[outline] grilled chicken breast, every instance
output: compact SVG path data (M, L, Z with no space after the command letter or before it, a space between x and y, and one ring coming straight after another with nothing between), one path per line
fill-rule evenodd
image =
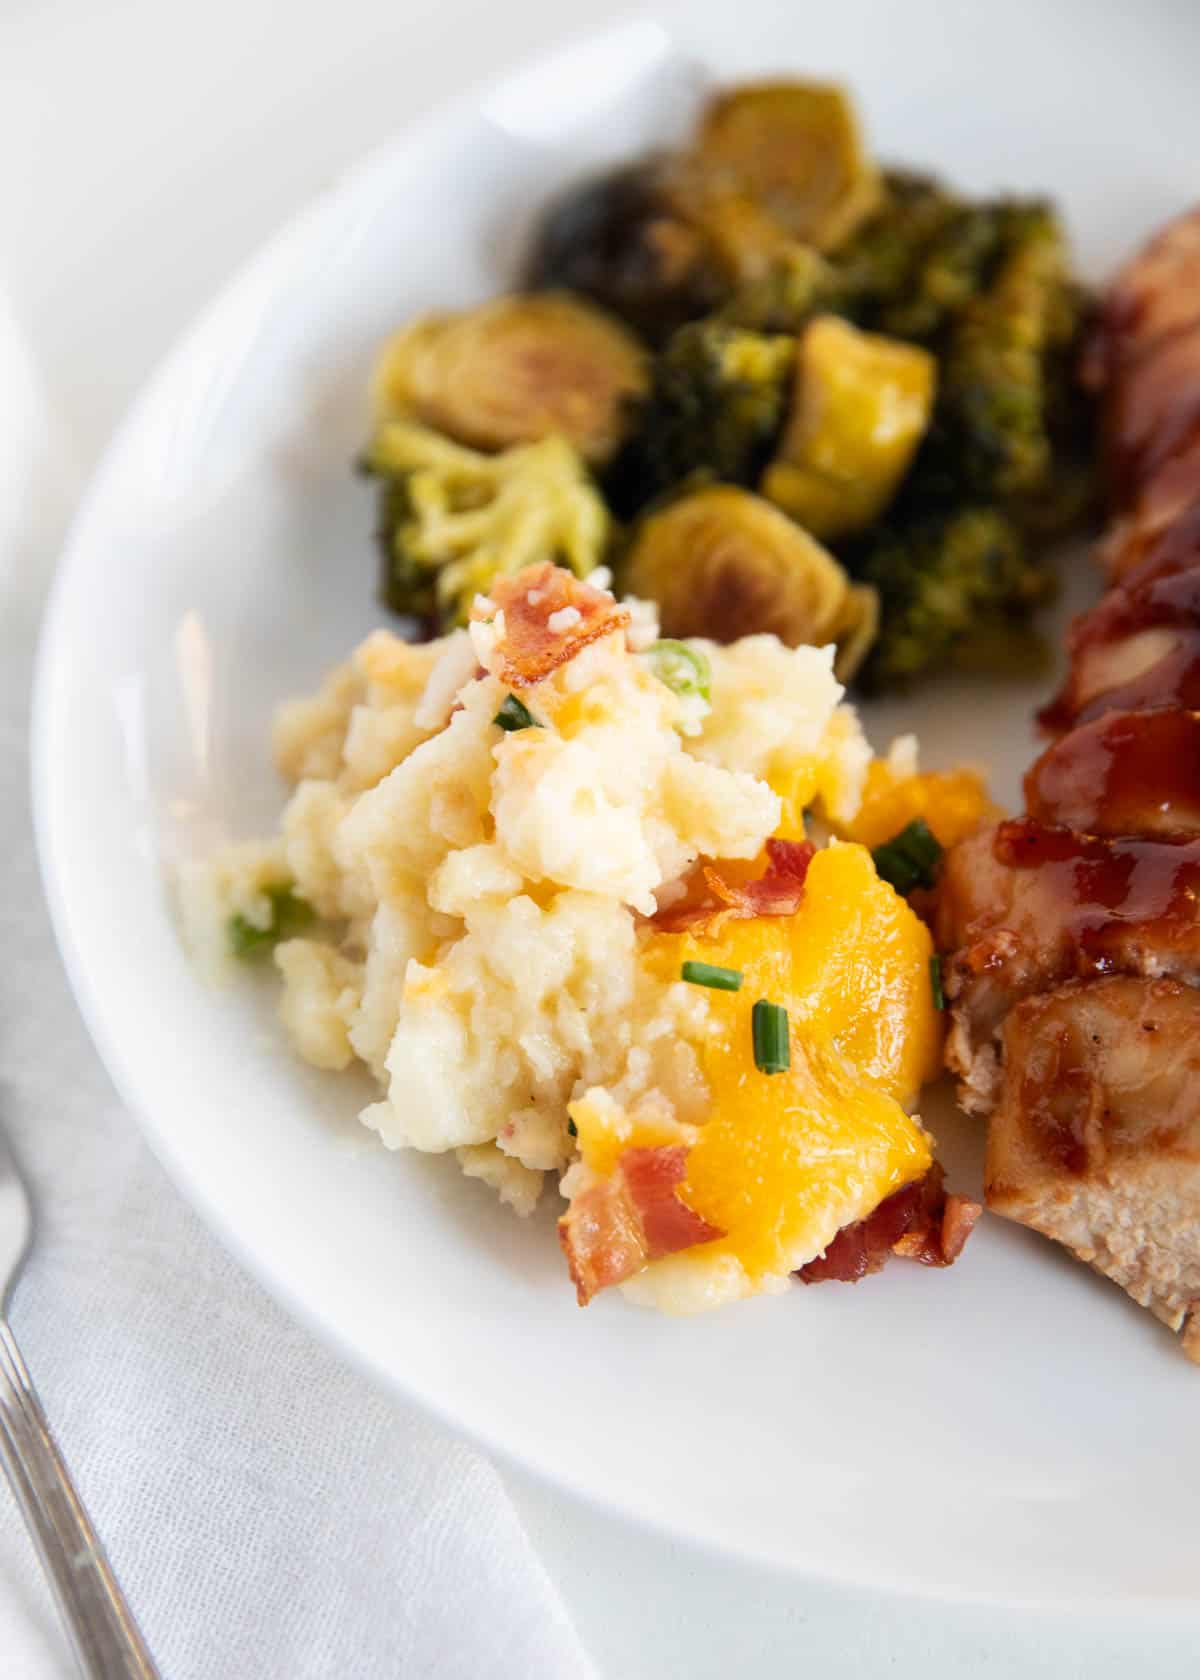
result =
M1039 721L1056 738L1026 775L1027 816L986 830L951 850L939 886L935 921L951 1018L946 1062L959 1076L963 1106L988 1116L987 1205L1055 1239L1116 1282L1181 1336L1186 1353L1200 1363L1200 214L1199 209L1169 225L1120 275L1106 301L1085 372L1103 402L1106 462L1115 518L1100 553L1113 587L1068 633L1068 678Z
M1183 1349L1200 1361L1200 991L1175 981L1121 977L1069 984L1018 1004L1004 1023L1003 1075L988 1138L986 1180L987 1205L1058 1241L1117 1283L1173 1330L1183 1330Z

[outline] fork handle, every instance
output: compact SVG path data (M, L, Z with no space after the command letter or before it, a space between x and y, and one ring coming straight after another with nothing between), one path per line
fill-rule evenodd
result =
M15 1339L7 1322L0 1316L0 1458L46 1570L83 1674L90 1680L159 1680L159 1675L57 1447Z

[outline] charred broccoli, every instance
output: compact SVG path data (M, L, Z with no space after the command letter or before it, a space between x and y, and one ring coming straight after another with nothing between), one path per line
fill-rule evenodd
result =
M841 291L829 263L812 247L792 242L770 260L762 273L741 283L715 313L716 319L725 324L767 334L797 334L814 314L838 306Z
M393 610L416 616L439 632L466 621L475 593L487 593L496 577L513 573L534 562L552 560L583 576L601 562L611 533L608 512L574 448L557 435L490 456L467 449L413 422L395 419L380 426L364 460L364 469L381 480L379 539L383 556L383 597Z
M1087 503L1087 415L1075 379L1076 350L1085 306L1083 294L1070 280L1064 234L1052 207L1041 201L958 202L932 182L913 177L889 177L889 203L836 258L834 308L877 330L927 344L939 354L939 394L933 422L906 488L906 500L930 510L981 502L1000 504L1021 523L1044 533L1070 523Z
M1019 527L997 508L967 507L914 519L909 525L882 530L858 561L854 570L880 593L882 627L867 664L866 682L877 688L905 681L946 663L985 662L991 666L1026 666L1040 645L1029 627L1030 612L1054 592L1053 577L1031 556Z
M853 569L880 591L883 627L869 662L868 681L881 688L950 661L1025 667L1041 648L1029 621L1035 608L1054 592L1053 578L1037 552L1043 538L1078 521L1088 507L1088 418L1074 378L1075 347L1083 314L1082 294L1069 281L1064 236L1052 209L1041 202L999 202L949 214L926 246L911 297L938 304L939 387L932 424L886 523L853 559Z
M885 177L885 201L879 210L833 258L830 305L871 330L924 343L933 343L947 323L980 288L999 243L996 204L966 204L930 177L891 171Z
M1050 423L1056 397L1051 385L1056 355L1074 336L1078 320L1077 295L1069 283L1064 242L1056 217L1047 205L1033 203L1006 205L1000 213L1000 257L990 282L967 303L952 329L944 357L938 409L922 468L925 482L935 491L1012 503L1044 491L1055 465Z
M619 514L629 515L690 477L737 484L753 484L770 454L783 425L796 345L792 337L757 333L712 318L680 327L654 364L649 395L640 410L633 435L617 460L606 484Z

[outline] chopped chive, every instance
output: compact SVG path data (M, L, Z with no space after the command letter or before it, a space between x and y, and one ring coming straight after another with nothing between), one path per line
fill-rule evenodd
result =
M239 913L229 919L228 932L233 955L242 960L252 960L266 954L279 942L301 933L313 922L315 914L311 905L296 894L290 885L283 884L267 888L266 893L270 906L270 916L265 926L259 927Z
M493 720L494 724L506 732L513 732L533 727L542 727L521 700L510 693L505 699Z
M929 967L931 987L935 1009L942 1011L945 1007L945 999L942 978L942 959L938 953L934 953L929 960Z
M752 1028L754 1059L759 1070L767 1074L773 1074L788 1070L790 1065L789 1019L785 1008L761 998L754 1004L752 1012Z
M661 638L646 649L645 658L655 676L675 693L681 696L698 695L706 701L711 699L711 667L706 654L682 641L669 638Z
M681 978L686 982L702 986L733 992L740 990L743 977L740 971L698 961L684 961L681 967Z
M889 840L873 850L872 855L877 874L903 896L919 886L933 887L936 876L936 866L942 855L943 848L922 818L916 818Z
M578 1137L578 1129L574 1120L569 1118L567 1124L567 1129L570 1136L574 1137Z

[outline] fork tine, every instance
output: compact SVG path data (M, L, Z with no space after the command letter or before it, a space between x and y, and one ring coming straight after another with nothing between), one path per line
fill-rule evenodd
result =
M32 1228L32 1213L29 1198L17 1164L13 1156L2 1126L0 1126L0 1313L4 1310L29 1245Z

